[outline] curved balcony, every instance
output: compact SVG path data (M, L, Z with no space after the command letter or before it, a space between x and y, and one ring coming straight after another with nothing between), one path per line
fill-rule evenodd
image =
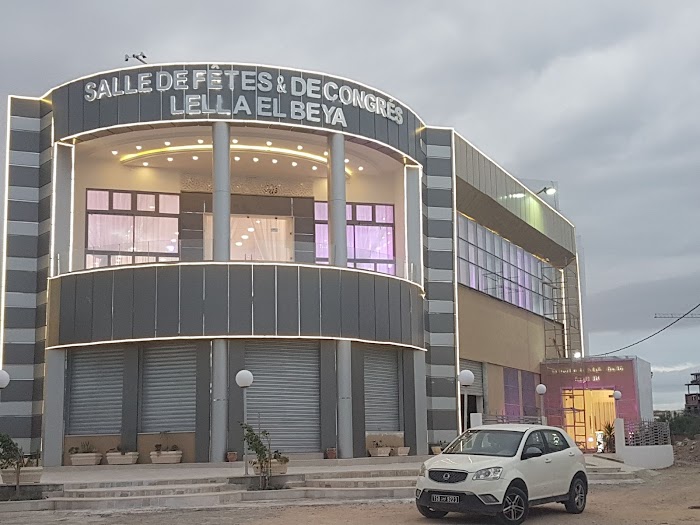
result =
M413 282L387 275L348 268L279 263L211 262L174 263L167 263L99 268L60 275L49 280L48 347L70 347L109 343L187 339L240 338L278 338L343 339L389 344L424 349L423 306L423 289Z

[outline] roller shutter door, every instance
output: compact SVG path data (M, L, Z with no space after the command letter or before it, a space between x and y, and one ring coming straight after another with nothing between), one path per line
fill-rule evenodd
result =
M321 430L320 415L320 348L318 343L273 341L267 342L247 342L245 349L245 366L254 375L254 381L247 393L247 408L248 422L256 429L266 430L270 433L272 449L288 453L297 453L320 452L320 434Z
M124 355L122 349L90 349L88 350L74 350L69 353L69 399L67 435L78 435L121 434Z
M191 432L195 430L196 403L196 349L192 346L178 346L145 350L142 357L141 388L141 432Z
M399 412L400 408L398 350L389 350L366 349L364 363L365 415L366 432L387 431L400 431L400 421Z
M462 392L469 395L480 396L484 396L483 373L483 363L464 359L459 359L460 366L460 370L470 370L474 375L474 382L471 386L462 388Z

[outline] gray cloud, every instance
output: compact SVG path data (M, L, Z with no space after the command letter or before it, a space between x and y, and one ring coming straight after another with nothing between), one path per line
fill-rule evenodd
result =
M608 2L602 0L505 2L456 1L435 3L409 0L398 3L359 0L343 4L325 1L207 2L205 9L180 0L123 1L116 3L77 0L42 3L40 13L35 2L5 2L0 20L0 98L10 93L39 95L52 86L94 71L123 67L123 54L144 50L152 62L211 60L273 63L326 71L366 82L401 98L433 125L451 125L518 177L559 181L561 207L584 238L590 303L588 324L595 332L593 353L642 337L661 326L652 316L655 310L679 311L700 301L699 242L700 107L697 103L700 69L699 3L690 0L665 3L632 0ZM651 343L641 351L651 363L695 362L697 329L680 328L662 340L673 338L679 351L668 356Z

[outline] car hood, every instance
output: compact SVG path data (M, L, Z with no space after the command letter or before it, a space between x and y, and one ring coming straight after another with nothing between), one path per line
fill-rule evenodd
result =
M511 462L512 458L496 456L459 454L441 454L429 459L424 463L427 469L463 470L472 471L476 469L487 468L498 466L503 467L505 463Z

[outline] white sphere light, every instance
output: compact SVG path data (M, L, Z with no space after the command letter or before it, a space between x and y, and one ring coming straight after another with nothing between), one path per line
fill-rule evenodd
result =
M546 385L542 384L538 384L535 389L537 394L539 395L543 395L546 394L547 389Z
M473 372L469 370L463 370L459 372L458 379L462 386L469 386L473 384L475 379Z
M619 390L615 390L613 393L613 398L617 401L618 401L622 398L622 394Z
M253 375L250 371L246 370L240 370L236 375L235 380L238 386L242 388L246 388L251 386L253 382Z
M3 389L8 386L9 382L10 382L10 378L9 374L5 371L0 369L0 389Z

